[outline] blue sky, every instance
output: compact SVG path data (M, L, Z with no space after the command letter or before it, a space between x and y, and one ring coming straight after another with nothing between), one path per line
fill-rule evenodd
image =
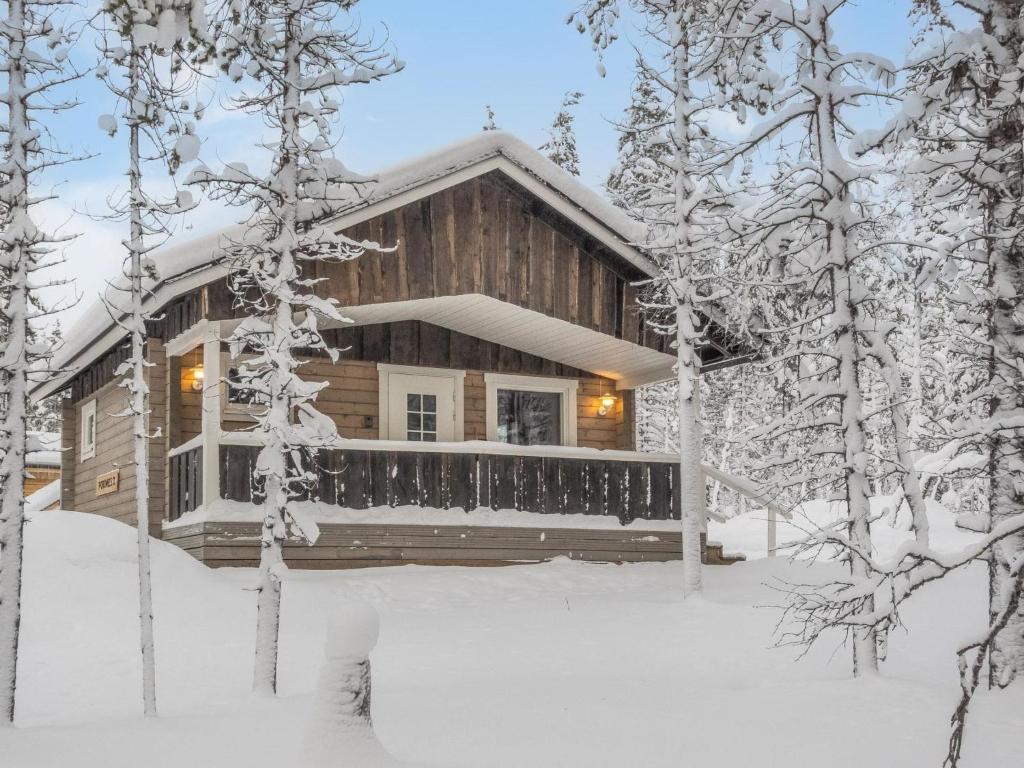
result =
M341 117L341 159L356 171L371 172L478 132L485 121L484 104L493 105L499 126L537 147L546 140L545 131L567 90L579 90L585 94L577 113L577 134L584 182L599 188L615 158L616 134L610 121L618 118L628 101L632 79L633 53L628 40L639 36L625 23L621 39L605 56L607 77L599 77L589 40L563 22L576 0L430 0L363 0L358 7L366 29L383 34L382 23L406 66L404 71L375 84L348 89ZM113 108L109 94L90 77L76 87L82 106L61 118L55 132L64 145L99 154L94 158L66 168L48 180L60 198L45 208L47 224L64 223L83 235L68 248L68 272L82 301L66 313L65 325L86 309L105 279L118 270L120 229L116 224L92 221L79 214L83 210L100 211L108 193L123 183L116 171L123 145L102 135L96 126L97 117ZM900 61L909 43L911 31L906 15L910 0L862 0L844 11L838 27L844 47L870 50ZM205 141L201 158L212 165L233 159L256 161L261 155L253 146L265 130L257 119L213 109L198 128ZM207 204L189 217L179 238L193 237L228 222L231 214ZM92 46L82 45L76 58L91 60Z

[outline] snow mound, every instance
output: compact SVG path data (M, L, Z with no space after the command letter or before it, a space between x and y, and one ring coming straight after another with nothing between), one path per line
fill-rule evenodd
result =
M141 710L141 655L139 650L137 548L135 529L118 521L94 515L56 510L30 513L25 527L25 553L18 711L18 724L40 722L71 722L84 718L134 716ZM195 691L229 688L238 696L247 696L252 663L251 633L236 631L236 626L255 627L254 599L171 543L151 541L158 685L163 709L171 711L195 700Z
M767 517L765 511L760 510L733 517L722 522L708 520L708 539L724 544L725 551L743 554L749 560L767 557ZM839 508L822 501L811 501L795 510L791 521L779 519L777 527L777 551L779 556L789 556L793 551L788 545L802 540L819 527L827 528L839 519ZM926 503L930 527L931 545L937 551L945 553L957 553L978 539L982 535L957 526L957 516L939 502L929 499ZM872 500L872 513L879 517L871 526L872 539L877 555L883 558L891 557L902 545L912 539L912 534L901 525L894 525L887 506L887 499L879 497Z
M345 604L337 609L328 632L328 637L325 649L325 655L328 660L334 660L355 657L367 657L376 644L379 634L379 616L373 607L366 603L355 602Z

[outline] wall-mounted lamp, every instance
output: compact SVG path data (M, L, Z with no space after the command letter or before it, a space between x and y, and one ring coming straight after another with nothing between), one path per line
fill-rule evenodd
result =
M191 386L192 390L198 392L202 391L204 386L204 381L205 375L203 366L200 364L193 369L193 378Z
M600 406L597 413L601 416L607 416L613 409L617 401L617 397L609 393L601 396L600 401Z

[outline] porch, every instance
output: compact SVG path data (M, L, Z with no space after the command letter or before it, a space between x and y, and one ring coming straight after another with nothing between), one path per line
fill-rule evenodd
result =
M299 505L320 519L320 537L312 547L295 538L285 545L285 559L295 568L347 568L407 564L496 565L543 561L560 556L595 562L673 561L681 556L681 536L674 522L680 515L678 460L671 456L578 448L535 448L478 441L433 444L372 440L348 440L344 447L317 453L317 485ZM190 513L203 506L202 445L188 446L170 456L169 519L163 536L210 566L252 566L258 564L260 529L252 503L261 501L252 473L260 448L251 434L224 433L218 446L218 497L198 522L189 523ZM714 544L706 546L705 562L726 564L732 561ZM352 518L343 522L326 522L347 514ZM234 520L240 510L253 519Z

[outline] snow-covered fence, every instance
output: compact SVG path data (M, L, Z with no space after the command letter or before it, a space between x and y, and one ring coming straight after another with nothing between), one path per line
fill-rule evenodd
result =
M312 493L313 498L328 504L355 509L410 506L440 509L460 508L470 511L478 508L507 509L544 514L614 515L624 524L640 519L659 520L679 518L680 503L679 464L655 458L645 460L644 454L619 452L630 460L603 457L601 452L563 455L556 448L549 456L524 450L520 453L449 450L440 451L406 448L395 450L393 445L383 444L381 449L323 450L317 453L317 484ZM260 447L249 445L221 445L221 498L244 502L261 501L260 489L253 482L253 471Z

